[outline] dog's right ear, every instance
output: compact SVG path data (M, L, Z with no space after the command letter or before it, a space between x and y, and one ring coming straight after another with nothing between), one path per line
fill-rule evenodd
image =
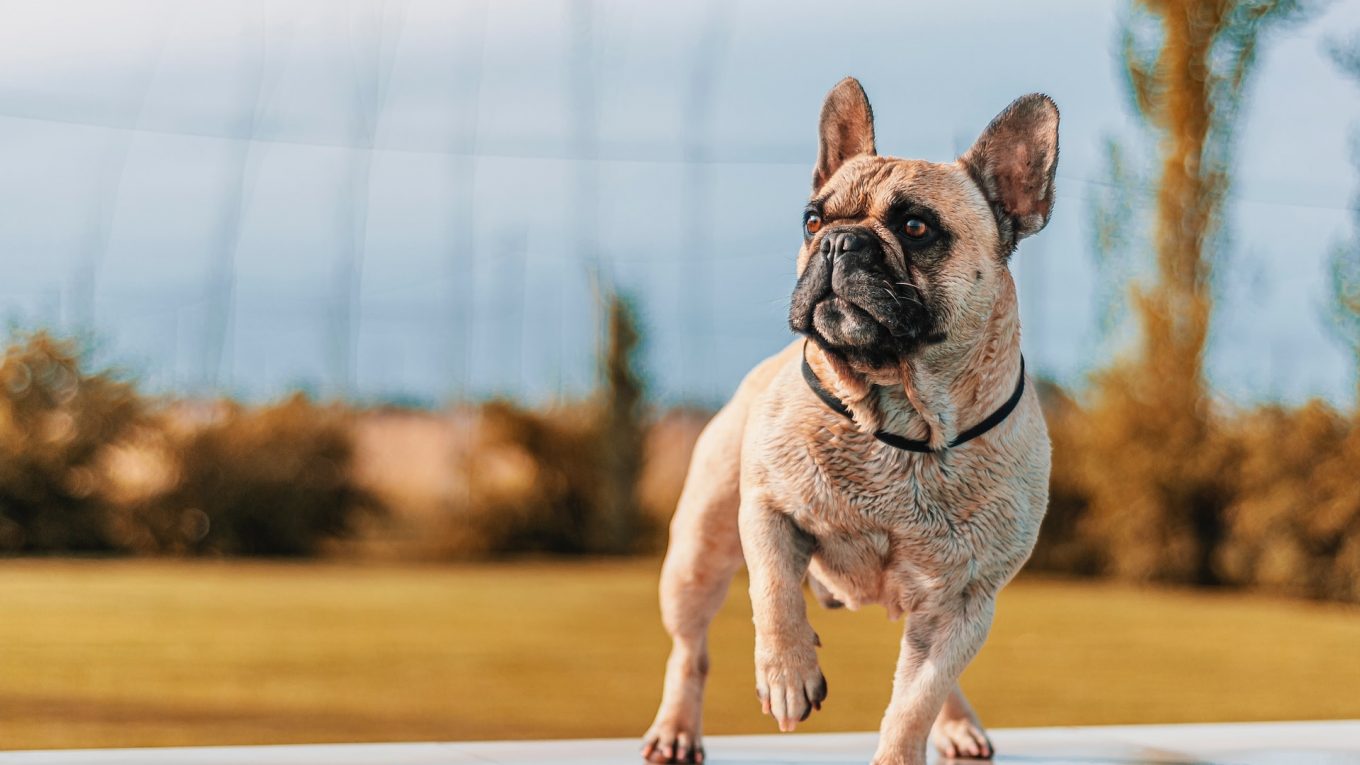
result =
M846 161L856 156L876 154L872 110L862 87L854 77L846 77L835 86L827 96L821 111L819 153L813 177L813 191L819 190Z

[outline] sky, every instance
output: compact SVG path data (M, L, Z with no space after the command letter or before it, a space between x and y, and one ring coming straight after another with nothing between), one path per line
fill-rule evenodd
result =
M4 0L0 30L0 316L15 326L90 332L102 360L128 370L154 391L270 398L296 388L372 401L436 402L458 396L519 395L539 400L586 391L593 382L599 291L613 284L633 297L646 335L644 363L653 393L663 401L721 402L749 368L789 340L786 316L822 97L845 74L860 77L875 108L880 153L951 161L1011 99L1034 90L1051 94L1063 112L1056 212L1048 230L1024 243L1012 264L1020 288L1025 354L1035 371L1075 386L1128 343L1099 330L1100 286L1093 264L1090 206L1104 184L1105 144L1116 137L1140 157L1154 148L1130 116L1116 54L1121 2L846 3L835 15L809 2L349 2ZM1326 253L1347 234L1359 177L1348 156L1348 136L1360 128L1360 86L1344 79L1325 54L1326 41L1360 35L1360 1L1328 3L1309 20L1266 39L1239 125L1236 167L1208 366L1212 386L1227 401L1346 399L1354 366L1325 321Z

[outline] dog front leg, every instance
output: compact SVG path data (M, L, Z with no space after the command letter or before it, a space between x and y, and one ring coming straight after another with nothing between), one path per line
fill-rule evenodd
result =
M891 700L881 727L878 749L873 761L874 765L924 765L926 761L926 745L932 726L961 673L977 654L989 631L994 610L993 597L966 596L947 604L911 613L905 630Z
M808 620L802 586L815 541L794 523L793 519L759 494L752 496L743 496L739 512L740 534L750 580L750 592L756 636L755 643L756 684L763 711L775 718L781 731L791 731L826 698L827 685L818 664L816 652L818 639Z

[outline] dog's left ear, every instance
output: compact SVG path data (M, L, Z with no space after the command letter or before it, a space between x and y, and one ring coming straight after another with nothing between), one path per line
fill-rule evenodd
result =
M819 131L819 152L813 178L813 191L820 189L848 159L860 155L876 155L872 110L861 84L854 77L846 77L828 93L821 112Z
M1003 240L1011 245L1043 229L1051 215L1054 199L1054 179L1058 155L1059 112L1052 99L1042 94L1030 94L1016 100L996 117L973 145L960 159L993 208Z

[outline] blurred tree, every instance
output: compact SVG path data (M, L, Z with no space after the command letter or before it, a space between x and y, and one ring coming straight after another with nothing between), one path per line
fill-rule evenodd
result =
M1352 354L1355 391L1355 410L1360 413L1360 189L1352 198L1351 234L1348 239L1335 245L1329 257L1330 284L1328 310L1332 327L1339 340ZM1332 59L1343 73L1360 86L1360 34L1345 42L1333 42L1329 50ZM1352 162L1360 176L1360 131L1354 131L1351 137Z
M1223 534L1223 517L1234 460L1231 447L1216 433L1206 405L1203 359L1210 325L1213 266L1224 250L1220 227L1228 185L1233 135L1244 93L1264 31L1304 16L1302 5L1291 0L1136 0L1125 21L1121 51L1135 111L1158 133L1160 165L1154 210L1155 272L1150 285L1134 290L1132 303L1142 331L1136 358L1118 364L1097 377L1083 444L1083 482L1090 494L1090 508L1082 528L1103 551L1100 568L1128 578L1217 583L1213 554Z
M1161 168L1156 201L1156 281L1151 288L1137 292L1134 299L1143 324L1142 360L1160 381L1163 401L1187 416L1198 412L1203 402L1203 358L1209 326L1213 266L1224 250L1218 238L1230 177L1231 153L1237 118L1263 33L1272 27L1304 18L1304 6L1296 0L1137 0L1140 9L1125 27L1123 54L1131 93L1139 114L1160 133Z
M616 291L611 291L605 299L606 327L599 358L599 390L601 413L600 455L603 479L593 547L599 552L620 553L632 551L638 542L642 517L636 489L642 469L644 435L644 385L637 364L640 337L631 301Z

